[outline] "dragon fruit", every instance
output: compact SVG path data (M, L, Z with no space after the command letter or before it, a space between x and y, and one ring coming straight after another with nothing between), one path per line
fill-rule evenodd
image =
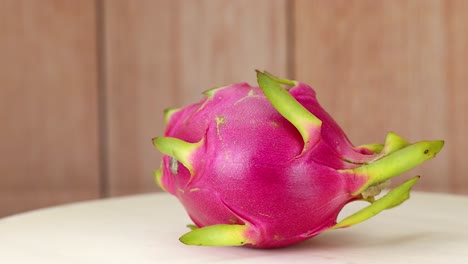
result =
M167 128L164 137L153 138L153 143L159 151L163 153L162 167L154 172L156 181L160 187L178 198L195 224L189 226L192 230L179 238L182 243L193 245L220 246L245 246L257 248L274 248L287 246L306 240L322 232L350 226L369 219L383 210L397 206L407 199L411 188L420 177L415 177L394 188L381 197L377 197L388 185L389 179L411 169L436 155L444 145L443 140L423 141L411 144L394 133L389 133L383 144L372 144L356 147L352 145L343 131L317 101L314 90L306 84L296 81L278 78L266 72L257 72L258 88L242 83L210 90L204 93L206 97L199 102L180 109L165 110ZM369 201L368 206L338 222L338 214L345 205L356 200Z

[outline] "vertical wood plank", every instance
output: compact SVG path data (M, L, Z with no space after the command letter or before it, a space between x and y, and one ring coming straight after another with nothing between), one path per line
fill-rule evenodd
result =
M160 156L151 144L151 137L164 134L162 112L165 108L185 105L201 98L201 92L210 88L236 82L247 81L255 85L255 68L264 69L283 75L287 73L286 0L238 1L212 1L208 0L184 1L160 1L105 1L105 7L107 96L108 100L107 114L109 118L108 128L109 132L108 152L109 160L109 189L111 195L116 195L157 190L152 178L152 170L159 167Z
M468 139L467 135L468 127L468 88L467 84L468 70L467 64L468 58L468 1L456 0L454 1L444 1L444 17L446 22L445 35L447 43L447 67L446 72L447 80L446 89L448 101L447 104L447 117L446 124L449 131L447 149L448 161L446 175L450 178L453 192L464 194L468 194L468 162L465 161L465 150L468 149Z
M98 197L98 156L95 45L95 18L94 1L26 1L6 0L0 2L0 116L1 123L0 136L0 216L40 207L73 201Z
M417 188L433 191L468 193L466 166L463 160L463 149L457 146L466 146L466 140L460 135L467 118L463 115L468 111L466 88L463 83L467 72L463 64L468 58L466 46L466 26L468 22L468 10L463 1L356 1L307 1L297 0L295 4L295 58L296 78L307 82L316 88L320 100L347 132L351 140L357 144L383 141L387 131L394 131L412 141L424 139L446 139L445 149L434 159L410 173L421 173L423 177Z

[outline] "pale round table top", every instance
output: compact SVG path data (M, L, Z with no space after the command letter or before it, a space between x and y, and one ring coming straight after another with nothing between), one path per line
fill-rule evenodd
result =
M85 202L39 210L0 219L0 263L33 263L37 264L74 263L205 263L314 263L373 263L468 263L468 197L412 192L412 198L399 207L384 212L372 219L351 228L329 231L298 245L280 249L265 250L231 247L207 247L187 246L180 243L178 237L188 231L186 224L191 223L182 207L175 198L167 194L152 194ZM348 206L343 213L348 214L362 205L356 203Z

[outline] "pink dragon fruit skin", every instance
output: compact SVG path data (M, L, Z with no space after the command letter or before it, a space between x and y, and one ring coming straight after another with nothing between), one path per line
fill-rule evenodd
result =
M324 231L353 225L368 219L383 210L400 204L408 198L410 189L419 177L412 178L389 192L377 201L374 197L387 185L388 179L410 169L435 156L443 146L443 141L422 141L411 144L393 133L389 133L384 144L373 144L355 148L339 126L318 103L313 89L303 83L277 78L268 73L256 72L260 87L252 87L245 83L237 84L208 91L202 101L178 110L166 111L167 128L165 136L153 139L154 144L164 155L161 169L155 172L155 178L161 187L178 198L195 224L190 232L179 238L184 243L194 245L223 246L245 246L261 248L273 248L291 245L312 237ZM369 206L337 223L338 214L346 204L358 200L370 201ZM279 84L294 86L289 91Z

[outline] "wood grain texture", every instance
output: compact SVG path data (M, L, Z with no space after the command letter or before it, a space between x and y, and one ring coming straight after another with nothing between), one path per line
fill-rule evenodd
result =
M467 128L468 96L466 86L467 69L464 65L468 59L467 39L468 7L466 1L352 1L299 1L294 2L295 39L294 54L296 78L315 86L320 101L344 128L352 141L358 145L373 142L382 142L387 131L394 131L412 141L424 139L446 139L446 147L437 157L410 173L424 175L417 188L429 191L468 193L467 165L463 158L467 142L464 135Z
M26 1L6 0L0 2L0 118L1 122L0 137L0 216L35 208L73 201L98 197L98 156L95 46L94 1Z
M255 85L255 68L264 69L283 75L287 72L286 1L282 0L243 1L164 1L106 1L104 5L105 15L105 33L108 132L109 188L110 195L116 195L157 190L152 177L152 170L159 167L161 157L151 143L151 138L163 135L164 127L162 112L165 108L185 105L201 99L201 92L207 89L236 82L248 81Z
M447 45L446 50L447 54L446 61L446 76L447 80L445 92L447 93L447 119L448 135L447 154L448 158L447 169L447 174L450 177L451 191L457 193L468 194L468 162L465 161L465 152L468 148L468 139L467 135L468 127L468 69L467 65L468 57L468 2L461 0L444 2L443 13L446 25L445 32Z
M102 196L157 191L151 172L159 166L161 156L151 144L151 138L164 133L163 109L187 105L201 98L201 92L213 87L244 81L255 84L254 68L265 69L279 75L304 81L316 88L320 101L342 126L356 145L371 142L382 142L387 131L394 131L412 141L423 139L446 139L446 146L438 157L404 176L423 175L417 189L468 194L468 163L464 161L464 150L468 148L468 104L467 71L468 51L468 0L414 0L379 1L271 0L219 0L154 0L100 0L66 1L2 0L0 8L0 216L40 207Z

